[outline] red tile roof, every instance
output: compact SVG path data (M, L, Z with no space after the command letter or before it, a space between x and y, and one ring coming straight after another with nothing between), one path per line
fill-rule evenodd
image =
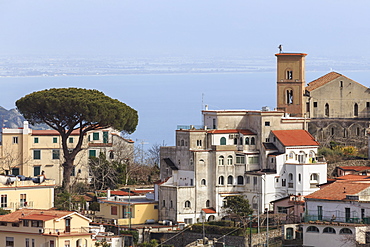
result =
M335 178L338 180L369 180L370 178L370 176L363 175L349 174L347 175L346 175L339 177Z
M59 218L58 216L54 215L50 215L36 214L32 214L24 217L22 217L19 219L26 220L32 220L47 221L52 219Z
M359 171L370 170L370 167L366 166L340 166L337 168L342 170L349 171Z
M50 219L56 218L60 218L70 214L74 213L73 211L69 211L51 210L30 209L29 209L20 209L10 214L2 215L0 217L0 221L5 222L19 222L20 219L27 219L27 217L38 218L37 220L49 220L46 218L50 217Z
M240 133L244 135L256 135L255 133L249 130L245 129L228 129L226 130L210 130L209 133L216 134L233 134L238 133L236 134Z
M311 134L310 134L305 130L274 130L272 132L281 143L285 146L319 146L319 143L315 140Z
M211 208L203 208L202 210L207 214L213 214L217 213L215 209Z
M346 195L355 195L364 190L370 187L370 183L366 183L347 181L338 181L328 185L321 189L304 197L307 199L336 200L344 200L346 197Z

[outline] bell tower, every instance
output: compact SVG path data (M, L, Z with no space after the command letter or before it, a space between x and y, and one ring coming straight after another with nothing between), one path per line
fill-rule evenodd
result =
M306 106L304 97L305 91L305 56L308 54L300 53L284 53L280 52L280 53L275 54L277 58L277 108L289 114L294 117L304 117L305 112L306 112L305 108Z

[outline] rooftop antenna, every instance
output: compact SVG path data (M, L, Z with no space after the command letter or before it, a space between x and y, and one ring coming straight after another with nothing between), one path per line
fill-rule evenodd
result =
M279 53L282 53L283 47L281 43L278 47L279 51Z

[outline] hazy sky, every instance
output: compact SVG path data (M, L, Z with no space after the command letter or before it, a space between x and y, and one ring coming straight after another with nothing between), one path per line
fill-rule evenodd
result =
M370 32L370 21L368 13L370 9L370 1L366 0L312 0L308 1L298 0L264 0L260 1L240 0L130 0L14 0L0 0L0 55L56 55L63 54L80 56L96 55L141 56L147 55L154 56L270 56L278 51L277 46L282 43L285 51L305 52L315 56L349 56L354 57L369 56Z

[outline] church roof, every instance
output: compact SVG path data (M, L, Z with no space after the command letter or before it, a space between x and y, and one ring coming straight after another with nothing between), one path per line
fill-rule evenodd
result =
M307 91L312 91L334 80L340 77L343 77L352 81L364 87L366 87L365 86L343 75L339 73L333 71L309 83L308 84L306 88Z
M307 84L309 85L306 88L307 91L311 91L322 86L331 81L341 76L343 76L342 75L336 72L331 72L327 74Z
M285 146L319 146L319 143L315 140L311 134L310 134L305 130L274 130L272 132L279 141Z

